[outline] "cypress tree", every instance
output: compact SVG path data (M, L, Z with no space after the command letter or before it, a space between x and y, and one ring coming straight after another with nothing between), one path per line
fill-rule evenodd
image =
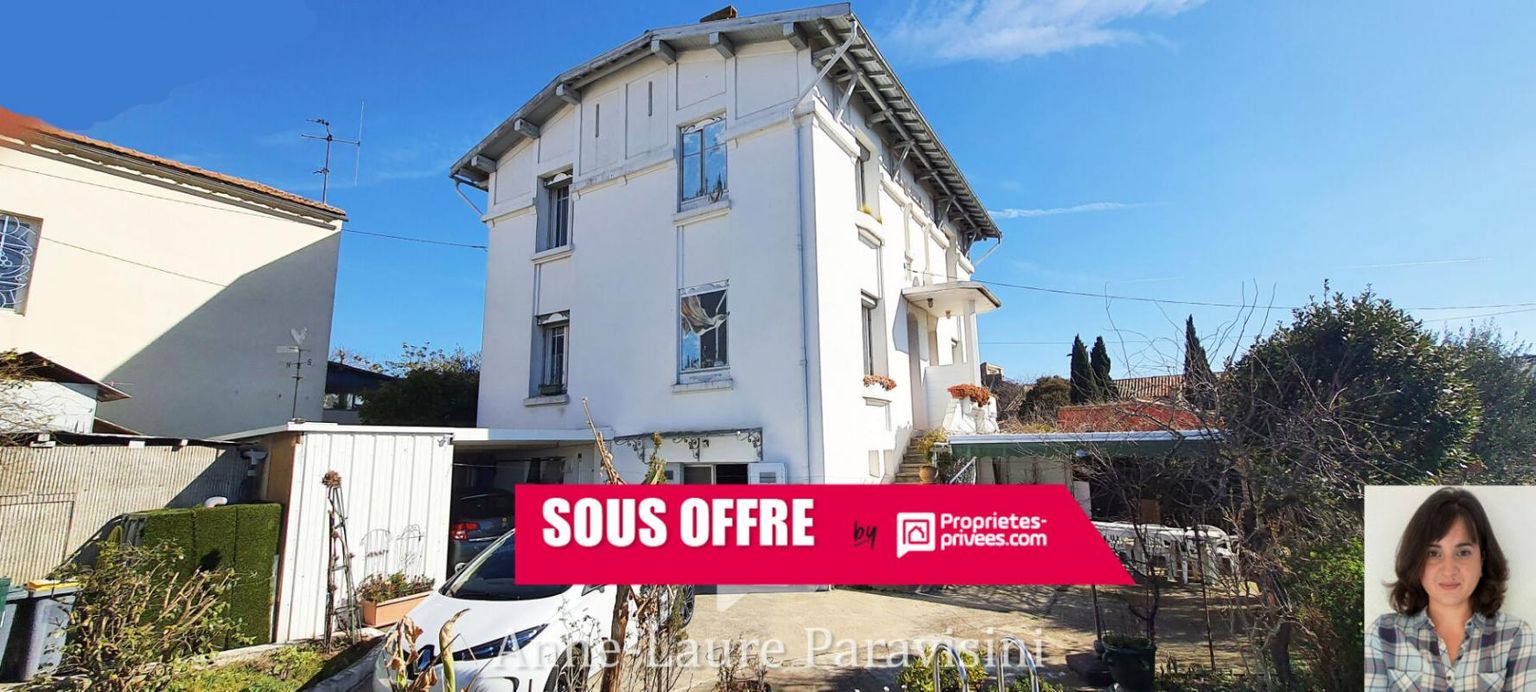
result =
M1183 382L1183 394L1186 402L1192 407L1203 410L1211 410L1215 408L1215 395L1216 381L1206 353L1198 338L1191 314L1186 321L1186 343Z
M1119 399L1118 391L1111 374L1111 361L1102 337L1097 337L1092 349L1090 365L1096 392L1097 400L1110 401Z
M1097 399L1097 389L1090 363L1088 352L1079 336L1074 338L1071 354L1070 379L1070 403L1075 404L1085 404Z

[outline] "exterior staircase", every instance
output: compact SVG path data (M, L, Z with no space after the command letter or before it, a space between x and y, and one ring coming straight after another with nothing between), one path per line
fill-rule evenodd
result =
M915 443L909 444L899 464L894 483L899 484L921 484L919 468L926 462L918 453Z

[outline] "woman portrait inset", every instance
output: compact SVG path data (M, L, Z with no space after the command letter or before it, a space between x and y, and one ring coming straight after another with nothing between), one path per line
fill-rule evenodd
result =
M1483 507L1472 493L1462 488L1444 488L1431 495L1414 513L1398 545L1390 601L1394 612L1380 616L1365 632L1366 690L1478 691L1483 690L1536 690L1536 636L1529 625L1500 610L1510 572Z

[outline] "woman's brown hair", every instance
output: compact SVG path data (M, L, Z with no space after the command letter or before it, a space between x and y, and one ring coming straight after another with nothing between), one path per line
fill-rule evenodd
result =
M1428 595L1421 582L1429 547L1448 534L1458 518L1463 520L1482 557L1482 572L1479 582L1469 600L1473 611L1488 616L1494 616L1501 607L1508 578L1508 567L1483 507L1473 494L1463 488L1447 487L1433 493L1416 511L1405 530L1397 549L1395 565L1397 580L1392 586L1390 598L1393 608L1401 614L1410 615L1423 610L1428 604Z

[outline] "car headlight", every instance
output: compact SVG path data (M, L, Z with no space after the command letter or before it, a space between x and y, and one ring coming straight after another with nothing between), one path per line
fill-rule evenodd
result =
M547 625L540 625L517 632L512 635L495 639L454 653L452 657L456 661L483 660L493 658L503 652L508 653L517 651L525 646L547 627Z
M539 634L546 629L547 624L543 624L522 630L506 638L505 649L508 652L512 652L517 651L523 648Z
M507 638L503 637L456 652L451 657L456 661L480 660L493 658L500 653Z

